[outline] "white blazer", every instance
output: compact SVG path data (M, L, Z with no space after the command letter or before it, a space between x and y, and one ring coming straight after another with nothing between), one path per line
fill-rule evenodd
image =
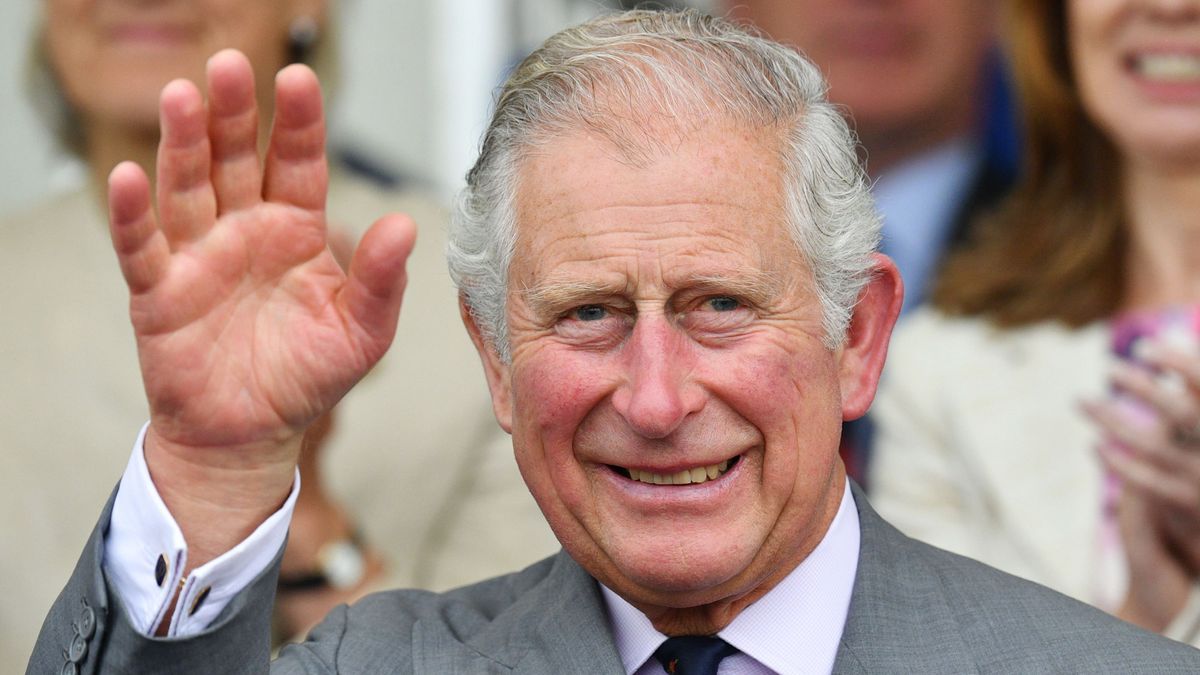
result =
M1107 375L1115 358L1110 354L1107 324L1097 323L1074 331L1054 322L1002 331L977 318L950 318L925 307L913 313L896 331L872 416L877 428L869 479L872 502L882 515L909 535L1032 580L1111 611L1120 604L1129 583L1121 550L1104 544L1102 509L1103 468L1094 450L1100 432L1080 412L1079 401L1106 395ZM1166 632L1170 636L1200 645L1200 590L1194 586L1186 608Z

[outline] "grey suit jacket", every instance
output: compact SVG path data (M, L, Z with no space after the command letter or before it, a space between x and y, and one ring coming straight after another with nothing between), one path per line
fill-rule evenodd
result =
M108 519L107 509L70 580L45 621L28 673L56 673L74 663L82 673L503 673L589 674L624 672L609 631L599 585L564 552L519 572L441 594L410 590L383 592L334 610L303 644L288 647L268 666L268 623L277 567L272 567L234 600L206 633L180 641L146 638L135 633L100 569L103 531ZM854 489L862 530L860 560L849 613L833 672L839 673L1200 673L1200 651L1133 627L1063 595L905 537L875 514L860 491Z

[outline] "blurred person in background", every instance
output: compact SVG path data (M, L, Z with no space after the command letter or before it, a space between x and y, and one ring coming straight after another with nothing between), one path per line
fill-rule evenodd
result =
M1200 56L1200 2L1155 0L1021 0L1013 4L1009 35L1026 131L1022 176L1009 201L977 231L978 238L949 261L927 308L917 312L895 338L875 409L879 441L872 470L873 500L883 514L908 534L1086 600L1139 625L1200 645L1200 329ZM1134 363L1113 356L1114 329L1136 317L1191 317L1191 324L1143 341Z
M247 1L239 0L45 0L31 72L48 119L65 147L86 162L91 180L78 190L0 223L0 277L3 281L0 395L0 503L10 516L3 527L5 541L25 554L0 556L0 672L18 672L31 651L39 622L27 609L49 605L77 557L78 541L92 528L94 508L104 502L120 475L111 471L131 428L148 418L128 313L128 296L114 261L105 222L103 180L119 159L132 159L153 168L158 137L158 93L168 81L180 77L202 82L207 57L224 47L235 47L249 56L256 70L262 119L271 119L273 74L289 62L306 61L328 76L334 64L325 0ZM443 588L490 576L537 559L559 548L518 475L506 436L495 427L488 394L477 376L478 362L455 308L455 290L446 272L443 254L445 212L418 190L385 188L334 163L328 205L331 220L344 229L346 249L376 214L400 209L422 224L420 243L410 261L405 313L420 320L422 331L406 330L381 364L309 438L301 464L303 488L283 565L277 613L281 635L303 630L335 604L378 587L403 585ZM65 406L79 412L68 420L51 414ZM259 116L249 110L247 125Z
M910 309L924 299L928 282L936 271L943 252L959 240L972 216L1001 197L1009 181L1008 160L990 151L985 135L995 44L995 5L987 0L725 0L731 17L750 22L772 38L796 47L821 67L829 82L829 100L845 107L863 148L865 167L875 182L873 192L885 220L883 249L900 267L906 286L905 309Z
M996 47L996 6L988 0L723 0L730 17L748 21L774 39L798 48L821 68L829 81L829 100L845 107L860 141L877 206L884 218L881 250L895 261L905 282L905 312L922 303L946 253L964 240L971 221L999 201L1011 184L1014 154L1006 141L1012 125ZM865 485L873 436L869 417L846 425L841 453L851 475Z

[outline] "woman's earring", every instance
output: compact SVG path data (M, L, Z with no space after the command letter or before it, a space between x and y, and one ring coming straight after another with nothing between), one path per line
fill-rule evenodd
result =
M310 16L299 16L293 20L289 26L288 35L288 51L289 61L293 63L306 63L311 56L312 50L318 38L319 29L316 20Z

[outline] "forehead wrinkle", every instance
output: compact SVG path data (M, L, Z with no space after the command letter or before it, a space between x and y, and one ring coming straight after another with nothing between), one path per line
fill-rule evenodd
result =
M555 237L541 241L541 245L555 244L563 240L603 237L613 234L626 235L640 241L686 237L689 232L672 232L659 229L685 222L692 223L692 227L704 229L709 238L730 241L735 244L742 244L744 240L738 238L737 228L727 228L725 223L740 216L757 220L776 215L771 211L763 212L761 205L739 203L727 197L699 195L689 199L658 199L650 203L646 196L630 197L630 203L595 203L581 202L579 193L563 192L530 205L540 211L536 220L524 217L524 227L517 226L517 239L531 240L545 237L545 227L561 222L570 223L576 231L559 233ZM595 192L608 193L608 185L599 185ZM617 199L611 195L606 195L605 199Z

